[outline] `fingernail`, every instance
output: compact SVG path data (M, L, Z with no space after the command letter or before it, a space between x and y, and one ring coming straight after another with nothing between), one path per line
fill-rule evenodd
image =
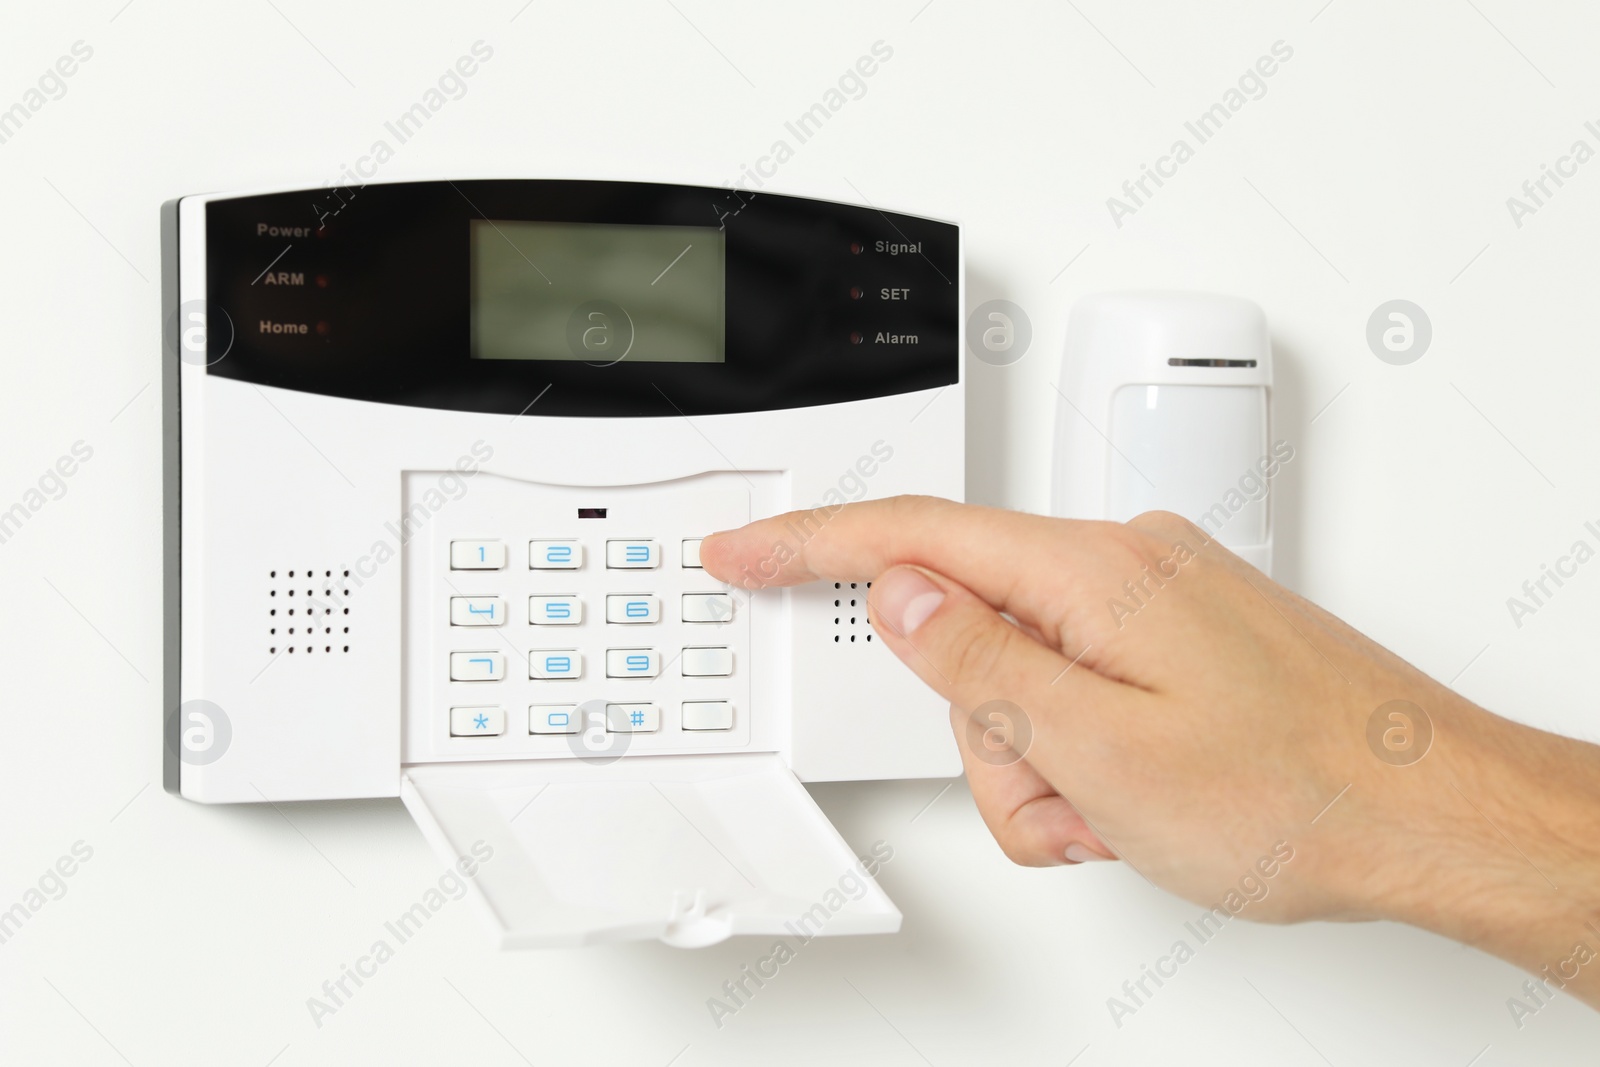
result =
M1074 863L1109 860L1111 858L1100 854L1077 842L1067 845L1064 855L1067 861Z
M939 607L945 597L945 593L915 569L903 567L891 571L875 583L880 607L883 614L900 635L909 636Z

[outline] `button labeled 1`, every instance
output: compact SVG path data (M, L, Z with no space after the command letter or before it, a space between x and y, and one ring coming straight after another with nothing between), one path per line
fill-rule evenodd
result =
M650 540L608 540L607 545L607 567L613 569L649 569L659 566L659 544Z
M500 625L504 620L504 609L500 597L450 597L450 621L452 626L485 626Z
M490 570L504 568L506 553L504 544L498 541L478 540L463 540L450 542L450 566L452 570Z
M450 711L450 736L495 736L503 733L505 726L505 713L502 707L452 707Z

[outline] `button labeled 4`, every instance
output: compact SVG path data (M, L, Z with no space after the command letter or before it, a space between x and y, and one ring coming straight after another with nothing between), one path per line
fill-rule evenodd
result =
M500 625L504 620L504 607L500 597L450 597L450 621L452 626L485 626Z

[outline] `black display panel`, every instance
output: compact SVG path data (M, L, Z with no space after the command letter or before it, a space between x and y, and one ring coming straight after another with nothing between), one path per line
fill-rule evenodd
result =
M509 414L524 412L546 416L641 417L758 411L843 402L953 384L959 379L958 229L949 223L820 201L715 188L608 182L496 180L389 184L215 200L207 206L208 373L260 384L376 402ZM598 234L645 234L645 227L675 228L653 240L630 239L628 258L589 260L567 248L550 263L582 264L582 272L529 303L527 343L498 348L499 359L474 356L473 234L509 237L490 265L504 275L508 249L534 273L540 235L559 232L570 246L575 224L594 225ZM602 320L612 330L640 328L625 304L657 297L666 278L686 286L683 298L646 309L659 320L673 304L697 334L682 350L657 342L655 359L618 358L582 345L583 330ZM720 258L722 331L715 336L707 290L712 254ZM659 259L667 272L652 285L631 276ZM676 266L662 258L667 246L694 246ZM563 319L567 349L555 350L553 315ZM514 294L501 293L495 314L517 311ZM707 258L674 279L696 248ZM518 227L518 223L568 224L554 228Z

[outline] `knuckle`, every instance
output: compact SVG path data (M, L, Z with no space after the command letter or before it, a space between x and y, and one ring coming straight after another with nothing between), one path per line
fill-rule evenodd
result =
M945 657L953 680L968 682L993 675L996 664L1004 661L1022 634L1013 626L998 619L982 622L974 621L961 625L953 635L947 647Z

